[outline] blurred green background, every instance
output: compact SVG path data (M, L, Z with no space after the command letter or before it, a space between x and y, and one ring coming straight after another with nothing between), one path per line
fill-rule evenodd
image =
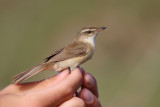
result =
M62 0L13 0L15 1L7 0L0 0L0 61L0 90L9 84L10 84L11 78L14 75L32 67L42 62L44 58L51 54L51 53L69 43L83 26L105 26L109 28L100 33L96 39L96 50L93 59L82 65L85 70L95 76L98 82L100 98L103 107L160 107L160 0L91 0ZM55 74L54 72L46 71L49 73L41 73L26 81L41 80Z

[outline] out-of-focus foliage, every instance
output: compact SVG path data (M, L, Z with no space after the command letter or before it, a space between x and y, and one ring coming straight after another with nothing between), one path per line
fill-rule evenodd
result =
M96 49L95 54L92 60L82 65L84 69L94 75L98 82L101 104L102 102L103 107L160 107L160 1L158 0L119 0L78 0L80 1L72 0L12 0L1 0L0 3L0 87L1 89L10 84L11 78L14 75L42 62L44 58L57 49L62 47L71 41L79 30L84 26L105 26L109 28L100 33L96 39ZM27 81L39 80L43 79L55 74L54 72L48 71L47 72L38 74Z

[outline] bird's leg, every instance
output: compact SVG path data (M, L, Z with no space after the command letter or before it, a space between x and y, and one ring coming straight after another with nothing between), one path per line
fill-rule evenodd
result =
M71 73L72 69L73 68L68 67L69 71L69 75ZM77 98L78 96L79 95L77 91L74 93Z
M77 91L74 93L77 98L79 95L78 91Z
M68 67L69 71L69 75L71 73L71 69L72 68Z

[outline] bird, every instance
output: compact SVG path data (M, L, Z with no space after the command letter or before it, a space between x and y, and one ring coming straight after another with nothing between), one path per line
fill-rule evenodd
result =
M20 73L12 77L12 82L16 84L22 82L22 81L27 79L38 73L43 71L48 70L57 71L55 72L61 71L65 69L69 69L70 72L80 65L87 61L91 59L94 53L95 49L95 39L98 33L103 30L107 28L106 27L102 27L86 26L88 27L83 27L77 34L75 38L74 38L72 42L60 49L56 51L52 54L46 58L45 59L42 63L30 69Z

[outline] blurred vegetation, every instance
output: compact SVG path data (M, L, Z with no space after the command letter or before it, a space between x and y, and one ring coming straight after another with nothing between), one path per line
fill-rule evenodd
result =
M82 65L84 69L94 75L98 82L101 104L105 107L160 107L160 41L160 0L120 0L122 1L114 0L83 0L79 1L71 0L56 0L16 0L12 1L8 0L0 0L0 60L0 90L9 84L10 84L11 78L14 75L42 62L44 58L56 50L62 47L71 41L79 30L84 26L105 26L109 28L102 32L96 39L96 49L95 54L92 60ZM54 72L46 71L49 73L41 73L26 81L30 81L43 79L55 74Z

